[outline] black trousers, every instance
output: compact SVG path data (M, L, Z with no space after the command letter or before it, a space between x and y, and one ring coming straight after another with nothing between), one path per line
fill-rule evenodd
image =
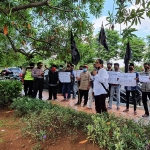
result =
M33 80L24 80L24 88L25 96L32 96L33 84Z
M83 95L84 97L84 105L86 105L88 100L88 94L89 90L83 90L79 89L78 102L76 103L81 104L82 100Z
M57 99L57 85L55 86L49 86L49 100L53 99L52 98L53 95L54 100Z
M147 95L150 99L150 92L142 92L142 100L145 112L146 115L149 115L149 112L147 102Z
M102 95L94 96L95 98L95 108L97 113L107 112L106 104L105 99L106 101L106 94L100 94Z
M131 92L134 105L134 111L136 111L136 107L137 103L135 97L136 91L135 90L133 91L127 91L126 89L126 97L127 101L126 104L126 108L129 109L129 104L130 92Z
M42 78L37 78L33 83L33 92L32 97L35 98L36 98L37 94L38 90L39 92L39 99L42 99L43 85L44 79Z

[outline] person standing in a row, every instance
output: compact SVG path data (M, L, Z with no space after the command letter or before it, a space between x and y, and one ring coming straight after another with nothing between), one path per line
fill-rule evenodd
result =
M49 96L48 100L52 100L52 95L55 101L57 98L57 87L59 80L58 76L58 72L56 68L57 67L52 67L49 71L48 75L49 77Z
M37 64L37 68L34 68L32 71L32 77L34 77L33 88L33 93L32 97L35 98L36 98L38 90L39 92L39 99L43 100L42 99L42 93L43 89L44 75L44 71L42 69L43 63L42 62L38 62Z
M126 109L122 112L128 112L129 110L129 103L130 93L132 93L132 97L134 104L134 115L137 115L136 108L136 96L135 98L136 95L137 85L135 86L125 86L126 92L126 98L127 100L126 105ZM135 64L131 63L129 65L129 73L135 73L136 75L135 81L136 80L138 83L139 76L137 72L134 72L134 65Z
M25 96L27 96L31 97L32 96L33 84L33 79L35 79L31 76L32 70L33 69L35 64L34 63L30 63L29 65L30 66L26 68L22 75L22 77L24 80L24 88Z
M142 92L142 100L145 112L145 114L141 117L148 117L149 116L149 112L147 102L147 96L148 96L150 100L150 83L148 82L144 83L143 82L141 88ZM144 71L139 75L148 76L149 76L150 79L149 63L144 63Z
M82 69L83 71L80 75L80 77L76 77L77 80L80 80L79 92L79 96L78 101L75 105L80 105L82 101L82 97L84 96L84 103L83 107L87 105L88 98L88 94L90 87L91 74L90 73L87 69L88 69L88 66L86 65L84 65Z
M107 112L106 104L105 100L106 102L106 98L107 90L106 92L105 88L108 89L108 80L109 76L107 72L103 67L103 60L99 59L98 59L95 64L96 68L100 68L99 69L97 74L97 70L95 68L93 72L94 80L93 78L94 82L94 85L93 89L95 100L95 104L96 112L98 113Z

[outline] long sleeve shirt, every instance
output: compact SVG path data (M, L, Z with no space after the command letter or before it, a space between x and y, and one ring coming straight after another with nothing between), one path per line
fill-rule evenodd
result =
M45 71L41 70L43 69L34 68L32 71L31 75L32 77L41 78L45 78L42 76L40 76L38 75Z
M108 81L109 75L105 69L103 68L101 68L98 72L98 74L94 76L94 87L93 88L94 96L97 96L103 94L107 94L107 92L104 88L101 83L103 83L107 90L108 86Z

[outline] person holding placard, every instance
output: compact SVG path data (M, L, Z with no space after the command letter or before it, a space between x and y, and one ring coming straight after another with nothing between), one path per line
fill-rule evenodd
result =
M126 109L122 112L128 112L129 110L129 104L130 92L132 94L132 98L134 103L134 115L137 115L136 108L136 102L135 93L136 95L137 86L125 86L126 92L126 101L127 99L126 105ZM136 79L137 83L139 79L139 76L137 72L134 72L134 65L135 64L131 63L129 65L129 73L135 73L136 75L135 81Z
M150 82L145 82L141 84L143 85L141 87L142 93L142 100L145 112L145 114L141 117L148 117L149 116L149 112L147 102L147 96L148 96L150 100ZM139 75L148 76L150 77L149 64L150 63L144 63L144 68L145 70Z
M66 83L63 83L63 87L62 90L64 98L62 101L65 101L70 99L71 97L71 85L74 79L74 75L70 65L67 65L67 70L66 68L65 72L70 72L70 78L71 78L70 82ZM67 92L67 97L66 95Z
M83 107L87 105L88 98L88 94L90 87L90 80L91 76L90 73L87 69L88 69L88 66L86 65L83 66L83 71L80 75L80 77L76 77L77 80L80 80L79 92L79 96L78 101L75 105L80 105L82 101L82 97L84 96L84 102Z
M115 83L117 84L110 84L111 89L110 90L110 96L108 109L112 109L112 103L115 92L116 92L117 104L117 110L121 109L120 108L120 87L121 87L119 83ZM114 63L114 68L115 72L120 72L119 69L119 64L118 63Z

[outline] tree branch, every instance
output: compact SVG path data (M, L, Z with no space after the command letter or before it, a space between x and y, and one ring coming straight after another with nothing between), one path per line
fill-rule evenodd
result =
M10 13L11 11L11 13L14 12L27 9L30 8L32 8L44 6L49 6L51 8L61 11L69 12L72 10L66 10L56 7L49 5L49 0L45 0L41 2L39 2L26 4L17 6L10 9L6 9L6 10L0 7L0 11L6 15Z

